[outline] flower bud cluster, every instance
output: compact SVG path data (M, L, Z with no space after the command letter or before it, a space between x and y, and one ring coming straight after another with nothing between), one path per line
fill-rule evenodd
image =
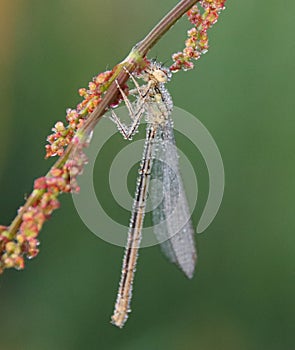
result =
M25 258L34 258L39 252L38 246L39 244L38 235L43 226L44 222L50 218L53 211L59 208L60 204L57 197L62 193L71 192L79 192L79 187L76 178L82 171L87 159L82 150L87 145L82 142L76 148L74 155L60 168L52 168L48 174L35 180L34 185L34 189L32 196L39 194L38 199L33 205L28 207L21 216L21 223L15 235L9 231L9 227L0 226L0 274L7 268L23 269L25 265ZM19 210L21 212L22 206Z
M224 9L225 0L204 0L197 3L199 4L194 6L187 12L188 20L195 26L187 32L188 37L185 42L185 47L182 52L173 53L172 57L173 63L170 67L171 72L176 72L182 69L185 71L194 68L194 64L191 60L198 60L202 54L206 53L209 47L208 42L208 29L212 27L217 22L220 11Z
M77 105L76 109L67 109L66 119L68 124L66 127L61 121L57 122L52 130L54 132L47 137L48 144L46 146L46 158L54 156L62 156L66 147L69 145L76 131L81 128L87 118L94 110L100 102L104 93L106 90L106 86L113 74L113 71L107 71L96 75L88 85L88 89L84 88L79 89L79 95L83 98L82 102Z

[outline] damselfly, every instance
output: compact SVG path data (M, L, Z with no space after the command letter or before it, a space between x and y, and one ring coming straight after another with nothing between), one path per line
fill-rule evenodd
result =
M138 128L142 117L145 116L147 125L145 145L140 166L127 241L123 263L120 283L114 312L112 318L112 323L119 327L123 327L130 311L130 305L132 294L132 289L139 248L142 236L142 230L148 193L151 200L155 205L153 213L154 232L160 243L164 253L170 260L181 268L188 278L192 278L196 260L196 251L193 236L194 232L190 218L189 210L179 171L178 159L173 130L173 123L171 116L173 105L171 97L165 86L171 75L170 71L153 60L140 76L146 83L141 87L132 75L130 76L134 83L137 97L136 101L132 104L118 84L118 88L123 98L133 123L128 127L122 123L116 114L112 111L112 119L116 124L121 134L127 139L131 139ZM149 184L151 175L161 181L161 190L153 188L153 181L149 191Z

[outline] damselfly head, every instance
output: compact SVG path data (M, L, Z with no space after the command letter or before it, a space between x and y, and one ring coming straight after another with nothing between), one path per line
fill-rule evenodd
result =
M152 72L153 77L158 81L156 82L165 83L166 83L168 79L168 77L165 71L164 71L160 69L157 69Z
M155 61L156 60L151 60L148 68L146 71L146 72L148 75L147 80L153 80L156 84L159 83L165 83L170 80L171 76L171 74L170 70L163 66L162 65L162 64Z

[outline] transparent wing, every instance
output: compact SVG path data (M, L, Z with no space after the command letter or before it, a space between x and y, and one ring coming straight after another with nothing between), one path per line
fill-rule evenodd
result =
M154 231L157 238L161 244L161 248L170 261L178 265L190 279L193 275L197 256L194 239L194 231L190 217L190 213L179 170L178 157L171 120L168 120L164 127L159 127L156 137L153 158L152 176L150 196L153 209L153 217Z

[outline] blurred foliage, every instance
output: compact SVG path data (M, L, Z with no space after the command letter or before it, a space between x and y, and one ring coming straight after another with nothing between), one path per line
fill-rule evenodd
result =
M158 247L142 249L136 278L132 313L125 329L119 330L109 324L119 278L123 249L106 243L95 236L82 224L68 195L62 198L62 207L45 226L41 234L41 252L37 258L29 262L24 272L6 271L0 280L1 309L0 332L0 348L5 350L66 349L201 349L211 350L294 349L295 313L294 163L294 66L295 48L293 35L295 3L289 1L287 11L279 10L277 2L229 1L220 19L210 32L210 51L197 63L195 71L176 74L169 87L176 105L189 111L202 121L214 137L223 157L226 174L225 196L218 215L205 233L197 236L199 258L196 275L192 281L186 280L177 269L164 259ZM1 35L0 68L1 133L0 148L1 224L9 224L24 197L32 189L33 179L45 173L52 162L43 160L45 139L55 121L64 119L66 107L74 107L79 100L77 89L86 85L93 75L114 65L126 56L133 44L142 38L176 1L140 1L130 0L110 2L96 0L72 1L2 0L0 16ZM164 61L169 60L171 53L182 48L187 22L181 19L150 54ZM205 199L208 188L205 166L200 157L188 151L188 157L195 157L202 181L199 191ZM120 220L128 223L129 213L123 211ZM201 208L192 219L197 222ZM107 169L102 169L101 176L105 176Z

